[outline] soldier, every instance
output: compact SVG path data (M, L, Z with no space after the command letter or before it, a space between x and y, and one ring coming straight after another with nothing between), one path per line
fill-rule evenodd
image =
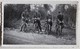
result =
M56 33L61 34L62 32L63 26L64 28L63 22L63 18L64 20L62 13L59 12L59 15L57 17L56 24L57 22L56 27ZM57 33L57 31L58 31L58 32Z
M49 31L51 31L52 25L52 20L50 19L48 19L49 29Z
M35 28L39 30L37 31L42 31L41 27L40 18L36 17L35 16L34 23L36 25Z
M52 21L49 17L47 21L48 29L49 34L50 33L52 28Z
M22 24L20 31L24 31L22 30L26 31L29 21L28 19L29 15L30 14L26 11L27 12L24 12L21 14ZM23 30L23 28L24 28L24 29Z
M52 27L52 19L48 17L52 16L50 15L48 15L46 23L46 30L48 35L51 31Z

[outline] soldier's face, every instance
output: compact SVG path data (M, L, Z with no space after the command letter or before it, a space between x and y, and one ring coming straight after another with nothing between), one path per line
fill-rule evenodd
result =
M50 19L47 20L50 21Z

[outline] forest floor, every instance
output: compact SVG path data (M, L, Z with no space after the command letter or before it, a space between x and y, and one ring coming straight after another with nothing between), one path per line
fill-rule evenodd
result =
M22 32L18 29L5 28L4 31L4 44L19 44L24 45L24 44L28 45L26 44L35 45L42 45L40 44L45 45L75 45L76 43L76 35L74 30L66 28L63 29L63 35L62 35L58 37L55 33L56 32L51 32L54 33L49 35L45 34L41 34L30 32Z

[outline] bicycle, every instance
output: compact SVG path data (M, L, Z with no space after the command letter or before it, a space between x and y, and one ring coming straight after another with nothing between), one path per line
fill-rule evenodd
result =
M21 26L21 30L19 31L22 31L26 32L27 31L27 27L28 25L29 24L25 23Z
M39 27L37 23L34 24L35 28L35 32L36 30L39 34Z
M56 34L59 36L62 34L63 24L64 23L59 23L61 24L57 24L56 27Z

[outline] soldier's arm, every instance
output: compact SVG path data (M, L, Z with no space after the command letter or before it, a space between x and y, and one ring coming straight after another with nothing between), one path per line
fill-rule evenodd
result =
M64 15L62 15L63 19L62 23L64 23Z
M23 20L24 18L24 13L26 12L22 12L21 17Z

